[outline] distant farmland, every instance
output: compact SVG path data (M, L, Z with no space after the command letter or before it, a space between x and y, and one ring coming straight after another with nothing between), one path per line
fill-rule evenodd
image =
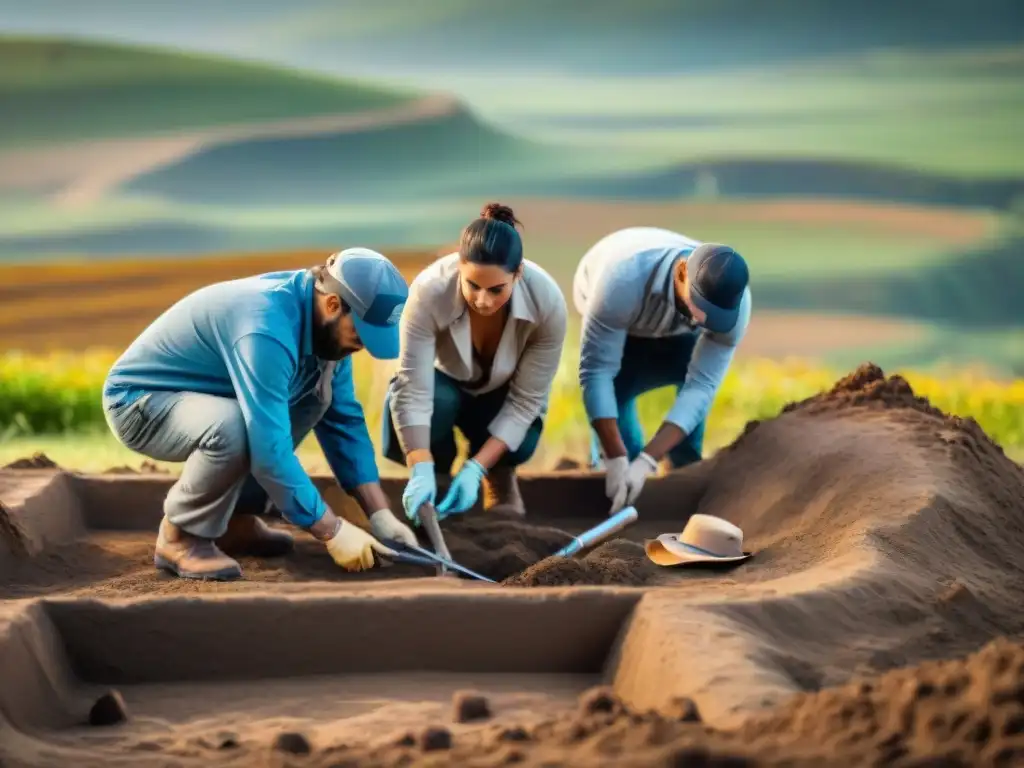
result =
M35 352L81 349L93 347L123 347L129 343L154 319L172 304L192 291L208 284L267 272L308 267L322 263L328 254L325 250L296 250L272 253L223 255L211 257L67 264L0 266L0 336L3 348ZM387 253L409 281L438 254L426 251L393 251Z
M952 302L938 277L960 274L952 265L973 261L973 249L997 235L999 218L986 211L815 200L613 203L506 197L524 224L523 237L528 257L553 273L568 298L575 265L586 249L607 232L629 225L668 226L699 238L734 244L748 258L755 280L756 314L739 356L835 358L845 367L849 351L858 360L893 349L898 359L925 366L939 360L1017 364L1020 357L1008 336L991 339L932 331L926 319L940 312L952 322L982 311L995 312L1003 305L966 296ZM83 257L73 261L0 266L0 349L33 352L72 351L86 348L123 349L146 325L179 298L208 283L271 271L306 267L321 263L332 249L299 247L254 253L232 252L199 257L136 255L131 259L94 260ZM372 240L356 240L380 249L395 261L409 281L434 257L453 251L459 228L451 227L449 244L434 242L406 249L382 246ZM913 286L920 314L901 314L888 298L896 286ZM976 264L1002 276L1009 291L1019 282L983 254ZM843 294L842 285L874 281L851 295ZM572 340L579 332L573 311ZM933 294L939 307L928 304Z

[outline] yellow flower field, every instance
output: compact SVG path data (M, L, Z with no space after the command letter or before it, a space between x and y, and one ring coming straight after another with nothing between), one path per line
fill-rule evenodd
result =
M0 441L25 446L37 442L43 445L59 436L63 443L104 432L105 426L100 407L100 390L104 376L118 354L107 349L80 353L65 353L37 356L9 353L0 355ZM709 415L706 444L710 451L731 441L749 420L772 417L789 401L801 399L827 388L848 371L831 370L805 361L752 360L735 362L724 383ZM934 405L947 412L975 418L984 430L1014 456L1024 454L1024 381L991 381L966 372L941 376L902 371L917 393L929 398ZM539 463L546 464L559 456L586 457L588 437L576 376L577 350L569 345L553 389ZM357 392L363 404L373 438L379 438L382 395L394 365L376 362L364 355L356 356ZM654 430L674 394L667 388L650 394L640 401L640 415L647 430Z

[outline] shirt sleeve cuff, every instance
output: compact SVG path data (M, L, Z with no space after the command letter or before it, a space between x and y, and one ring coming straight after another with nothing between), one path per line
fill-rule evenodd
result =
M610 382L595 382L585 387L583 391L584 404L589 422L599 419L617 419L619 414L614 391L614 385Z
M523 424L518 420L500 413L489 425L490 434L504 443L510 452L518 449L521 445L529 428L530 424Z
M691 396L684 390L676 400L665 417L665 421L674 425L688 435L705 419L709 410L709 403L705 403Z

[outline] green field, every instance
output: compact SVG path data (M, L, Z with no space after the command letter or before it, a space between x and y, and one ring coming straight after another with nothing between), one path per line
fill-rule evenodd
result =
M1007 205L1007 192L992 189L993 178L1024 185L1024 153L1020 152L1019 127L1024 121L1024 47L964 51L850 54L804 63L777 63L688 74L570 76L512 71L495 87L493 78L469 71L450 75L450 90L466 95L468 104L412 121L301 135L235 132L231 138L157 162L140 161L95 197L77 206L57 205L35 185L0 193L0 258L8 260L90 255L194 253L227 250L313 246L350 238L410 246L442 240L483 198L580 196L597 200L677 200L716 194L685 178L687 164L757 159L770 164L718 173L730 196L755 194L769 176L776 195L835 196L843 191L877 200L906 200L928 195L969 207ZM56 146L71 138L147 136L179 129L348 112L402 103L426 93L405 87L358 83L230 60L114 45L9 39L0 44L0 98L15 107L0 125L0 147L44 142ZM785 278L791 264L808 276L836 260L874 272L906 271L931 262L936 248L893 238L894 260L856 231L823 238L795 236L788 223L762 222L739 239L786 242L785 259L763 263L766 276ZM89 186L105 166L101 159L69 158L68 184ZM785 191L791 171L777 165L796 158L820 165L817 177ZM881 163L867 179L859 163ZM899 180L885 177L888 167L903 172ZM963 185L968 177L986 177L984 184Z
M64 205L40 184L28 191L9 186L0 196L0 258L7 261L144 257L298 248L334 249L346 243L431 249L452 243L485 200L528 201L520 212L529 255L556 275L567 292L574 264L594 240L616 227L650 223L736 246L752 263L758 308L866 315L930 323L928 337L917 343L874 341L870 347L836 344L823 358L844 363L854 354L877 353L883 361L988 363L1000 371L1024 371L1015 288L1024 278L1011 216L977 201L993 200L991 179L1002 178L1003 206L1024 177L1019 128L1024 121L1024 47L867 53L855 46L840 55L751 65L742 61L694 72L570 74L515 70L500 78L467 69L446 81L469 101L410 121L291 135L237 132L225 141L198 146L162 162L141 161L85 202ZM409 102L426 91L349 81L214 57L108 44L0 39L0 99L16 108L0 125L0 148L42 142L59 149L69 138L150 136L179 129L351 112ZM971 220L963 233L947 226L959 213L937 210L931 223L905 226L882 206L868 218L745 215L743 196L769 176L786 181L788 170L754 165L733 175L714 170L708 189L686 177L685 164L746 159L819 161L820 183L833 192L802 191L802 198L831 197L845 189L878 202L945 190ZM86 153L64 183L88 189L105 170L104 161ZM429 26L465 18L468 6L447 4L423 22ZM886 168L911 169L894 188L886 189ZM865 180L859 162L881 163L882 173ZM559 202L576 197L590 201L570 214ZM399 20L370 14L390 36ZM655 3L644 5L644 14L676 13ZM611 215L617 205L632 211L628 219ZM916 181L914 169L941 175Z
M342 113L398 105L417 95L395 88L385 88L223 58L110 44L0 37L0 101L5 107L0 126L0 148L30 146L74 140L155 135L182 129L212 128L223 125Z
M815 60L727 67L719 71L688 74L668 73L640 77L607 75L591 77L509 75L496 90L484 78L471 73L451 75L449 87L464 95L484 116L533 135L573 144L656 151L676 162L733 157L771 159L802 158L867 162L958 177L1020 178L1024 173L1024 154L1021 150L1020 127L1024 118L1024 45L997 49L949 50L942 52L875 52L822 57Z

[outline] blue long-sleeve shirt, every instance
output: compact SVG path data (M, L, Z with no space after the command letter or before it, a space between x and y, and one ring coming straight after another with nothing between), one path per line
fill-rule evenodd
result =
M113 366L105 383L104 398L129 402L151 391L189 391L237 399L247 430L252 474L287 520L306 529L322 517L326 509L324 500L295 455L289 409L321 385L319 371L323 364L313 353L312 338L313 278L308 269L267 274L214 284L191 293L162 314L135 340ZM313 431L339 484L348 491L359 485L380 481L373 446L354 390L351 357L336 363L330 383L332 403Z
M751 298L749 288L744 292L736 325L727 333L715 333L691 324L676 310L673 278L675 265L690 255L700 242L680 234L659 228L635 227L618 231L601 240L582 258L574 279L574 303L583 320L579 376L585 408L589 420L619 417L613 382L620 369L627 336L661 337L687 333L698 334L685 381L665 419L688 435L706 416L750 320Z

